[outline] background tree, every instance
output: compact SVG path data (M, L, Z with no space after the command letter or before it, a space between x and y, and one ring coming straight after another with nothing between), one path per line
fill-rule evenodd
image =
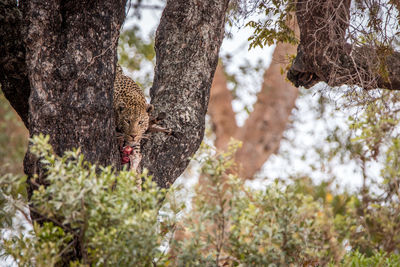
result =
M277 152L284 132L288 125L290 116L294 107L298 94L298 89L285 80L284 71L289 63L289 57L295 53L295 45L278 43L274 51L270 65L263 75L263 81L261 86L261 90L257 95L257 99L253 109L243 126L239 128L236 123L235 114L232 109L232 96L227 87L227 81L221 64L217 69L211 90L211 98L209 108L209 113L211 118L213 130L215 134L215 147L222 150L226 150L229 142L232 138L243 142L243 146L239 148L236 157L239 165L241 177L251 179L261 168L268 159L270 155ZM297 27L294 21L287 23L293 28Z

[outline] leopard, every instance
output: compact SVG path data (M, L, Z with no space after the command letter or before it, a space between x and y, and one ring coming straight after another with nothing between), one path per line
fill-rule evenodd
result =
M122 165L129 163L129 170L137 172L141 172L140 163L142 158L141 149L141 139L148 139L148 132L161 132L166 134L175 136L172 130L162 127L159 123L164 119L165 114L161 113L155 117L150 115L154 109L153 105L147 103L144 93L137 83L129 77L125 75L121 66L117 64L116 69L116 73L114 82L113 105L115 119L118 144L120 149ZM141 178L137 182L139 191L141 189Z
M153 109L152 105L147 103L145 96L142 89L139 86L134 80L124 74L121 66L117 63L116 70L116 74L114 82L114 101L113 106L116 125L117 136L122 140L124 145L135 146L140 145L140 142L144 136L149 127L150 113Z

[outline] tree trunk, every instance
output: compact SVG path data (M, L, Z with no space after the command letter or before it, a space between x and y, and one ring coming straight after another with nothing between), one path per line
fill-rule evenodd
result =
M230 140L233 138L237 139L237 133L239 129L237 125L234 112L232 108L232 104L233 98L231 93L227 86L227 81L222 64L218 64L213 81L211 89L210 102L208 112L210 116L212 124L212 128L215 135L214 145L217 149L222 150L226 150L228 146Z
M265 72L261 91L257 94L257 101L254 106L254 109L237 135L239 140L243 140L243 146L238 151L236 155L236 161L242 164L240 171L243 178L252 179L272 154L278 151L284 132L288 125L290 116L295 105L298 94L298 89L285 80L282 69L285 69L288 63L287 55L294 54L296 48L294 45L278 43L275 49L270 67Z
M27 68L25 60L25 47L23 41L23 37L22 33L23 29L22 13L15 0L0 0L0 78L1 88L5 96L21 118L25 126L28 128L28 119L29 107L28 100L30 93L30 89L29 80L27 74Z
M125 1L42 1L38 0L26 1L12 1L2 0L0 4L0 50L1 54L0 65L0 80L4 94L21 117L31 136L41 133L50 136L50 142L56 154L61 155L64 151L79 147L87 160L93 163L103 165L112 165L118 168L120 163L118 147L116 143L113 110L113 87L115 66L117 60L116 51L120 28L125 16ZM28 150L24 162L24 170L30 179L35 173L39 174L39 180L34 183L46 184L42 169L37 159ZM63 256L63 264L72 259L80 259L79 244L77 244L72 254ZM39 222L43 220L38 213L31 211L31 218ZM28 193L30 197L35 186L28 178Z
M119 162L118 148L115 139L115 128L113 118L113 94L114 68L117 60L116 51L119 29L125 17L125 1L77 1L73 2L45 1L35 0L22 3L26 29L24 39L26 46L26 63L31 89L29 100L29 131L31 136L41 133L50 135L50 142L56 154L61 155L64 151L79 147L87 160L97 164L118 166ZM28 152L24 160L25 171L29 176L33 175L34 170L40 169L36 158Z
M169 187L188 165L190 158L197 150L203 138L205 125L205 118L209 97L209 93L215 69L217 65L219 49L224 36L225 16L229 0L205 0L201 1L189 0L168 0L160 21L160 25L157 30L155 47L157 64L156 63L154 84L150 91L152 104L158 114L165 114L164 125L175 133L169 137L162 134L152 134L142 150L143 156L142 165L150 171L158 185L162 187Z
M60 155L65 151L79 146L87 160L93 163L119 166L119 157L115 139L112 104L114 69L116 61L116 46L120 28L125 16L125 1L97 1L93 3L89 1L64 2L52 1L19 1L18 6L16 1L3 0L0 4L1 39L0 46L1 57L0 66L0 80L4 94L21 117L31 136L41 133L50 135L50 140L55 152ZM32 176L35 170L40 170L37 160L28 152L25 157L24 168L27 175Z

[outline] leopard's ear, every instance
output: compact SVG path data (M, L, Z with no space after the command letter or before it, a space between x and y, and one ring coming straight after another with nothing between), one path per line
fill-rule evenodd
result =
M147 105L146 109L147 113L151 113L154 109L154 106L151 104L147 104Z
M120 63L117 63L116 68L116 73L123 73L122 67L118 64Z

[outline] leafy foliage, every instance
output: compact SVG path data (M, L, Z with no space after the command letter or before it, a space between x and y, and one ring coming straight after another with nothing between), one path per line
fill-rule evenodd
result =
M293 30L289 25L288 21L293 21L294 1L266 1L270 3L260 3L257 8L265 13L263 15L269 19L248 22L246 26L254 28L254 34L249 38L250 44L250 48L258 46L262 48L267 45L272 45L276 42L284 42L294 44L296 44L298 41Z
M67 255L78 241L83 260L76 265L98 265L147 266L156 262L161 263L166 260L161 246L165 236L161 230L161 224L165 227L172 227L173 222L177 209L173 210L170 204L168 209L162 209L160 204L163 199L167 198L166 191L158 188L146 175L137 175L127 171L121 171L117 176L110 167L104 168L85 162L83 157L78 150L67 152L61 157L54 155L48 142L48 137L33 137L31 150L35 155L41 158L41 163L46 165L48 186L41 186L34 192L30 203L35 211L48 222L41 225L34 222L33 229L24 235L20 234L7 239L2 238L6 255L11 255L20 266L35 266L53 265L61 260L61 256ZM22 180L18 177L8 176L1 179L1 195L9 201L8 205L15 208L21 212L28 218L24 211L27 207L17 200L21 197L9 188L21 185ZM143 190L139 192L136 186L135 179L144 179Z
M294 28L289 21L294 21L295 1L289 0L245 0L243 1L234 1L230 10L230 15L227 23L231 25L238 21L249 16L258 17L258 19L253 19L245 23L245 26L254 29L253 35L249 37L250 44L249 49L259 46L261 48L272 45L276 42L284 42L296 44L298 41L293 30Z
M323 263L329 262L331 258L339 257L341 249L336 240L333 228L333 221L320 203L313 201L312 197L308 195L297 193L294 186L283 187L281 183L276 183L264 190L252 190L244 186L242 181L238 177L231 173L233 165L233 150L231 146L230 152L205 158L202 173L208 178L199 186L194 202L194 206L185 223L188 237L176 245L178 248L177 265L181 266L185 263L191 266L221 266L225 265L264 266L271 264L279 265Z
M182 205L176 203L173 190L169 192L158 188L146 176L123 171L116 175L110 167L99 167L86 162L78 150L67 152L61 157L53 155L47 138L40 136L32 139L32 150L46 166L48 186L37 188L30 203L34 210L46 220L42 224L35 223L31 229L15 228L17 221L8 219L16 215L30 223L26 208L26 198L23 193L25 178L11 175L3 176L0 181L2 211L0 221L2 229L1 242L4 255L10 257L21 266L52 266L60 264L64 255L69 254L76 241L80 244L82 259L78 262L70 262L71 266L84 266L88 264L95 266L115 265L130 266L246 266L289 265L376 266L383 263L393 267L400 262L398 255L394 253L398 248L396 204L384 206L364 201L356 195L334 192L327 183L315 185L306 177L287 183L276 181L265 189L259 190L247 188L235 174L234 155L237 145L232 144L226 153L211 152L213 148L203 145L204 156L197 158L202 165L202 183L198 186L191 210L187 211L179 222L176 215L182 210ZM145 180L142 191L138 190L134 181L139 178Z
M384 252L380 252L370 257L367 257L357 251L352 253L347 254L341 262L340 264L331 264L328 266L343 266L343 267L347 266L356 267L356 266L371 267L380 266L391 267L400 266L400 258L398 254L393 254L389 255Z

